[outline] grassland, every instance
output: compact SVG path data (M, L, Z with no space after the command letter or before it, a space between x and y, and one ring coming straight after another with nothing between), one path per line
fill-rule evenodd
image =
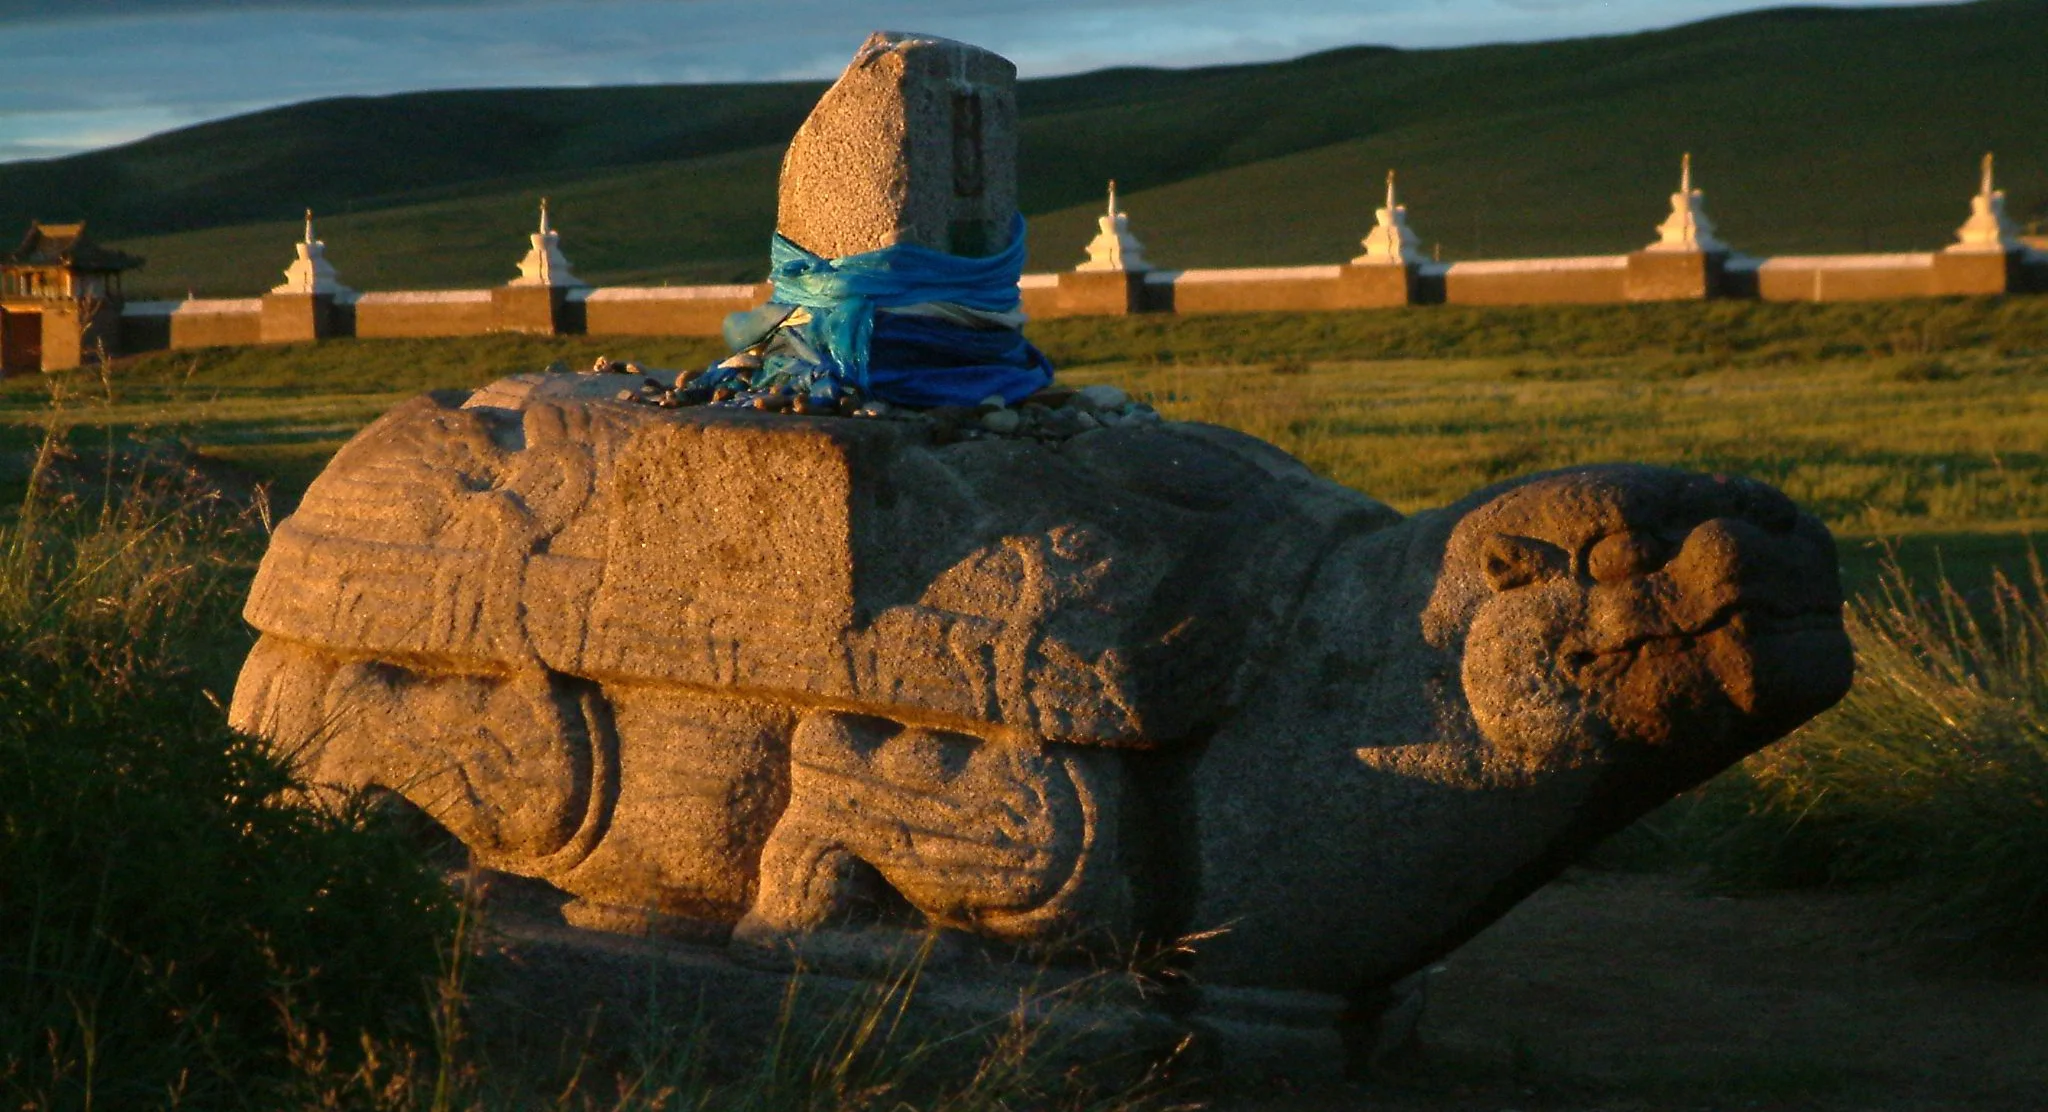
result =
M191 1107L451 1108L883 1107L916 1085L900 1068L916 1048L870 1047L849 1058L840 1034L716 1091L685 1055L627 1062L616 1097L482 1057L450 1035L462 994L445 973L450 911L414 857L367 813L312 816L291 804L289 770L222 728L217 703L250 639L234 613L260 547L264 513L281 514L346 437L402 397L605 354L685 367L718 354L707 340L497 337L162 352L108 368L0 381L0 483L13 514L0 528L0 985L25 1005L0 1018L0 1094L34 1108L151 1102L154 1091ZM1279 443L1324 474L1412 511L1519 472L1628 458L1741 472L1775 481L1822 515L1844 541L1863 676L1845 707L1653 819L1614 858L1707 864L1728 885L1875 885L1907 895L1907 927L1999 946L2048 938L2048 611L2028 539L2048 521L2048 301L2011 299L1840 306L1733 304L1051 321L1033 331L1072 382L1117 381L1176 417L1230 423ZM160 501L125 472L94 462L147 443L199 468L202 489L259 480L272 492L237 515L208 500ZM949 1099L965 1110L1045 1097L1024 1059L999 1047L990 1060L999 1086ZM36 460L69 476L65 503L21 496ZM76 460L36 451L53 427ZM570 1060L596 1081L619 1063Z
M2035 0L1981 0L1962 5L1764 11L1653 33L1549 43L1417 51L1359 47L1273 64L1176 71L1129 69L1027 82L1020 88L1022 205L1034 221L1033 267L1057 270L1079 260L1106 179L1115 177L1156 262L1175 267L1335 262L1355 254L1389 167L1401 169L1417 230L1448 259L1634 249L1665 214L1681 151L1695 153L1712 210L1734 244L1757 253L1929 248L1945 243L1966 214L1978 156L1996 149L2016 217L2048 220L2048 78L2036 45L2048 39L2048 10ZM136 288L154 293L248 294L275 284L304 205L314 206L344 279L363 288L433 288L506 280L542 193L555 198L568 252L586 278L608 282L752 280L763 271L781 149L819 91L818 84L441 93L318 102L195 127L104 152L0 168L0 229L31 219L89 218L97 230L151 259Z
M2027 535L2048 525L2048 302L2018 299L1823 306L1743 304L1425 311L1045 321L1033 333L1071 380L1117 382L1154 399L1168 415L1233 424L1279 443L1325 474L1407 511L1444 503L1512 474L1593 461L1631 459L1754 475L1781 485L1835 528L1856 582L1870 586L1884 545L1898 545L1912 570L1929 579L1940 569L1969 584L2024 553ZM0 382L0 446L24 447L56 384L94 400L72 419L118 429L175 432L204 454L275 479L285 508L346 436L399 399L430 388L469 386L557 361L581 367L603 352L660 366L699 366L719 354L710 340L586 337L542 339L504 335L473 340L369 341L156 354L120 364L104 388L78 376Z

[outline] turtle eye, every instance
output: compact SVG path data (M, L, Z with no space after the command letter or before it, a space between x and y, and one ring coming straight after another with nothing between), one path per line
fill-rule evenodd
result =
M1495 592L1505 592L1543 580L1564 575L1569 571L1569 556L1561 549L1542 540L1504 534L1488 537L1481 558L1482 571Z
M1669 554L1668 546L1653 536L1640 533L1617 533L1604 538L1595 544L1587 554L1587 572L1597 582L1614 582L1645 574L1663 565Z

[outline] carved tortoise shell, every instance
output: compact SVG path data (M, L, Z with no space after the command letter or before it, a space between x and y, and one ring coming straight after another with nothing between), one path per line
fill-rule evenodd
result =
M605 683L674 685L1078 743L1147 747L1197 735L1229 714L1294 608L1319 558L1339 537L1398 521L1393 510L1321 480L1271 445L1219 427L1180 423L1105 428L1055 443L988 438L938 446L917 422L648 407L617 400L619 376L546 374L511 377L468 396L435 394L398 406L347 443L277 532L254 582L245 617L263 632L345 657L381 659L439 671L505 675L535 667Z

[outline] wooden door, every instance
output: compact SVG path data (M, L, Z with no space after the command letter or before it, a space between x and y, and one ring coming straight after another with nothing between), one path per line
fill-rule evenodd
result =
M0 311L0 373L32 371L39 372L42 368L42 313L17 311Z

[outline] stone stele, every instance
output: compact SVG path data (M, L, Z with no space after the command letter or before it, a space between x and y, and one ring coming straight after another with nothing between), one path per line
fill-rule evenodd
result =
M569 922L678 935L768 961L852 952L895 930L936 928L1043 960L1085 962L1209 930L1191 960L1197 1015L1253 999L1361 1008L1474 934L1600 839L1835 703L1852 676L1833 544L1825 528L1772 488L1744 479L1634 466L1589 467L1514 480L1412 518L1321 478L1264 441L1201 423L1121 424L1054 443L993 437L939 445L923 423L650 407L612 399L618 376L543 374L404 403L353 438L276 530L245 611L261 634L234 692L233 724L303 754L315 783L403 795L463 840L488 868L542 879L571 895Z
M814 254L834 259L906 243L966 256L989 256L1007 247L1017 206L1017 118L1015 65L991 52L952 40L882 31L870 37L794 137L785 158L780 181L778 232Z

